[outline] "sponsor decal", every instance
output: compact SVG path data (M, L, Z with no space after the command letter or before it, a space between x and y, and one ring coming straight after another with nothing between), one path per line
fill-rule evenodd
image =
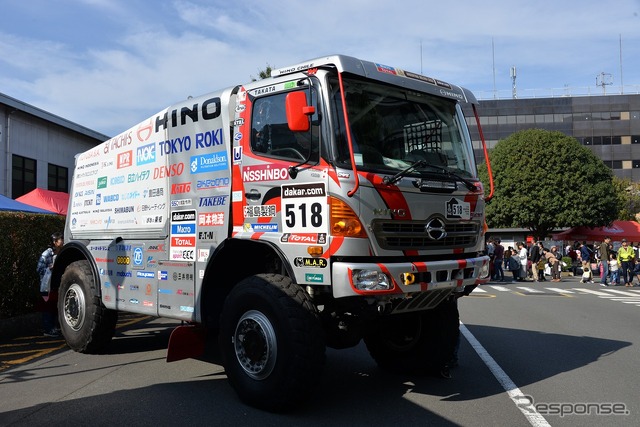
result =
M134 298L133 298L129 300L129 303L134 304L139 304L139 300Z
M201 105L195 104L190 108L185 106L180 108L180 110L175 109L170 111L166 111L163 115L159 115L155 117L155 132L157 132L161 129L167 129L167 127L174 127L187 124L187 120L193 123L203 120L211 120L219 117L221 110L221 101L219 97L213 97L202 102Z
M326 244L326 233L320 233L316 234L310 233L284 233L281 238L281 243L306 244Z
M323 274L312 273L308 273L306 274L305 275L305 280L306 282L315 283L321 283L324 281L323 276L324 278Z
M169 140L163 141L159 143L160 150L160 155L162 156L190 151L192 144L190 136L186 136L181 138L176 138Z
M146 141L150 137L153 132L153 126L152 121L150 118L147 122L141 123L138 127L136 134L138 141L142 142Z
M282 232L296 234L310 234L313 232L326 234L328 231L328 213L325 183L309 183L307 184L281 185L281 197Z
M170 259L175 260L186 260L195 261L196 231L196 210L190 210L188 211L180 211L172 212L171 236L170 243Z
M174 234L195 234L195 223L183 224L177 223L179 224L172 224L171 233Z
M198 262L206 262L209 257L210 253L210 250L208 249L198 249L197 254L197 258Z
M105 176L101 177L100 176L97 180L97 189L103 189L107 187L108 182L108 178Z
M470 207L470 203L461 200L456 198L452 198L447 202L445 204L446 219L458 219L469 220L471 217Z
M131 136L131 132L127 132L119 135L109 140L105 143L103 148L106 155L110 151L114 151L130 145L132 141Z
M198 216L198 226L215 226L224 225L224 213L218 212L213 213L200 213Z
M182 183L176 183L172 184L171 189L171 194L178 194L187 193L191 191L191 182L184 182Z
M136 173L131 173L127 175L127 183L133 183L143 181L149 179L151 173L150 170L146 170ZM123 178L122 183L124 183L124 175Z
M272 217L276 216L276 205L258 205L254 206L243 206L244 217L247 218Z
M143 268L144 260L144 256L142 247L135 247L134 246L132 255L133 261L133 268Z
M168 280L168 272L166 271L158 271L158 280Z
M172 279L173 277L173 281L193 281L194 277L194 275L195 274L191 273L173 272Z
M196 145L196 149L206 148L210 148L216 146L222 145L224 141L223 142L223 137L222 128L210 131L201 133L197 133L195 136Z
M150 163L154 163L156 160L156 147L154 142L150 144L144 145L136 148L136 163L138 166Z
M221 206L226 205L227 195L222 195L218 196L200 197L199 203L199 207L206 207Z
M154 180L162 178L170 177L179 176L183 173L184 169L184 163L180 162L166 166L157 167L153 169L153 178Z
M257 182L279 180L289 180L289 175L286 167L275 167L272 165L257 165L255 166L247 166L243 167L243 181L248 182Z
M117 159L117 168L119 169L128 167L132 166L133 162L133 152L132 150L128 150L128 151L118 154Z
M193 313L194 311L194 307L192 306L180 306L180 311L182 312L186 312Z
M228 169L228 163L227 154L224 152L216 152L190 157L190 170L192 174L206 173L209 172L222 171Z
M242 147L240 146L235 146L232 153L233 157L232 162L233 160L233 164L240 164L242 161ZM241 134L239 134L240 136L241 138Z
M188 210L186 211L180 211L172 212L171 214L171 218L172 222L181 221L194 221L196 217L196 211L194 210Z
M195 244L196 240L195 236L182 237L178 237L172 236L171 241L172 246L175 247L195 247Z
M162 187L158 187L156 188L146 189L145 188L143 197L145 198L149 198L160 197L164 196L164 188Z
M261 224L263 223L259 224L251 224L251 230L254 232L278 232L279 230L278 224L268 223Z
M397 72L395 68L393 67L388 66L382 64L376 63L377 72L378 71L382 73L394 75L397 75Z
M170 206L173 208L184 207L193 205L192 204L192 199L180 199L176 200L171 200Z
M138 271L136 275L139 278L148 278L152 279L155 278L155 274L153 272L147 271Z
M117 256L116 261L117 264L120 265L129 265L131 260L129 256Z
M325 258L301 257L296 257L294 260L294 264L296 267L307 268L326 268L328 264Z
M198 232L198 239L201 240L215 240L217 235L217 233L213 231L202 231Z
M220 177L222 178L217 178L201 180L197 180L196 186L197 190L203 190L219 188L228 187L230 184L230 178L226 177Z

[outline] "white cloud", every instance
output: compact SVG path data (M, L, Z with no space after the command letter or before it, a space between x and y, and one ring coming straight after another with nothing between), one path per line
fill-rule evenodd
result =
M248 81L267 65L281 67L318 56L341 53L368 59L461 84L476 92L491 91L495 80L497 89L510 92L509 68L518 67L518 89L561 88L565 85L595 87L595 75L603 71L613 74L615 85L620 81L620 36L622 40L624 83L640 85L639 1L623 0L607 8L600 1L498 1L482 3L466 0L443 4L420 1L373 2L362 0L334 0L313 3L285 0L276 3L251 0L240 2L192 0L155 1L133 0L84 0L80 2L33 0L27 2L5 4L0 24L0 91L90 128L113 135L178 100ZM50 22L55 31L39 23Z

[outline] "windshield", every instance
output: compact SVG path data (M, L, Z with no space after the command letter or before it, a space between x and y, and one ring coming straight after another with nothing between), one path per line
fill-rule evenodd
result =
M471 143L462 112L455 101L407 90L349 78L345 78L343 82L354 151L354 160L358 169L394 174L414 164L436 166L464 177L476 177L476 168ZM331 82L333 118L337 121L335 136L335 157L338 167L351 168L351 163L338 81L334 78ZM415 176L427 171L433 173L434 168L417 167L407 173Z

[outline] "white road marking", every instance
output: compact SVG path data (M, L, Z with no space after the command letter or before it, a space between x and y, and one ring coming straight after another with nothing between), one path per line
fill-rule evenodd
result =
M473 293L485 293L488 292L480 287L476 287L473 291Z
M566 289L558 288L545 288L551 291L557 292L560 293L569 294L573 294L574 292L570 290Z
M545 427L550 425L547 421L536 409L529 398L526 397L486 350L461 321L460 324L460 331L467 340L507 393L510 398L521 412L522 412L533 427Z
M502 286L498 286L492 285L491 288L492 288L499 291L504 292L509 292L512 290L510 289Z
M597 291L589 289L577 288L573 288L577 291L595 295L603 297L614 297L611 294L599 291Z
M526 287L518 287L518 289L520 289L530 293L542 293L544 292L538 289Z
M637 297L640 295L626 291L619 290L615 289L608 289L605 291L627 296Z

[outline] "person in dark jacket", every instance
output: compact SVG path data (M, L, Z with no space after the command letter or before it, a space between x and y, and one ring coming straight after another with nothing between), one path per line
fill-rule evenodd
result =
M539 273L537 265L541 258L540 246L539 246L538 242L534 240L530 248L529 253L529 259L531 262L532 268L531 268L534 282L539 282Z

